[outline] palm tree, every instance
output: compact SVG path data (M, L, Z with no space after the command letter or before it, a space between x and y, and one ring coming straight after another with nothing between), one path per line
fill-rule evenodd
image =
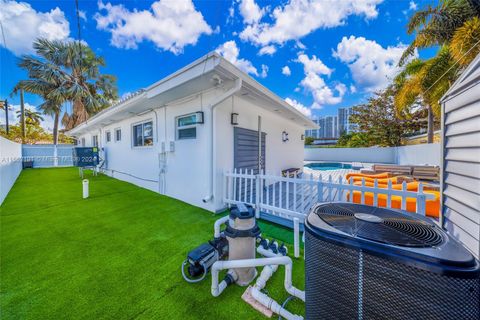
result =
M44 121L44 119L39 112L30 110L29 109L25 109L24 113L26 114L24 115L26 124L31 125L39 125L41 121ZM17 110L16 112L18 120L19 119L21 119L22 115L20 110Z
M451 43L457 31L461 27L471 28L471 19L477 19L480 14L480 6L473 0L441 0L436 7L429 5L422 10L415 12L408 22L407 29L408 34L416 33L415 38L405 51L400 60L399 64L404 65L417 49L421 49L429 47L447 45ZM474 32L470 35L467 29L461 32L462 36L471 36L475 37ZM473 41L466 39L468 43ZM457 34L457 37L461 35Z
M58 127L62 106L67 102L73 102L73 111L71 115L65 113L63 119L69 119L66 129L70 129L88 119L89 115L97 112L108 106L112 101L117 99L117 91L114 76L100 74L99 67L105 65L104 61L101 57L97 57L89 47L83 44L72 42L52 41L45 39L39 39L32 44L39 57L27 55L22 56L19 62L19 66L28 72L29 79L20 81L14 88L13 93L21 89L39 95L44 99L44 103L38 107L46 114L54 116L54 144L58 143Z
M394 102L397 112L400 117L409 117L411 111L416 107L423 107L428 110L427 123L427 131L428 143L433 143L434 121L434 117L439 118L441 111L439 100L457 77L458 69L453 63L453 59L450 53L449 48L445 46L441 48L436 56L428 60L415 59L409 62L397 76L394 81L396 87L396 91L394 97Z

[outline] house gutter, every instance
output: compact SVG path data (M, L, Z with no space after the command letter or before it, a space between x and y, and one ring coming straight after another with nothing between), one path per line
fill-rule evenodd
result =
M208 151L210 159L210 163L208 185L208 194L202 199L203 203L207 203L214 199L214 178L215 174L214 147L214 120L215 122L214 112L215 108L222 102L231 96L237 93L241 90L242 86L242 78L237 78L233 87L221 95L210 104L210 121L209 134L210 138L208 147Z

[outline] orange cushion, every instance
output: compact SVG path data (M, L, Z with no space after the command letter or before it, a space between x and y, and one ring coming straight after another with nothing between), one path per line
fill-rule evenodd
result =
M398 183L397 177L385 178L379 178L379 179L364 177L352 177L353 181L356 182L361 182L364 178L365 180L365 182L369 182L373 183L376 179L379 184L384 184L388 183L389 180L393 182L391 183L394 184ZM346 180L349 182L350 182L350 180Z
M435 195L435 199L430 200L426 200L426 215L431 217L438 218L440 211L440 193L437 191L431 191L429 190L424 192L426 193ZM416 198L406 198L406 211L416 213ZM401 209L402 196L391 196L391 208L397 209ZM387 207L387 194L378 194L377 201L377 205L380 207ZM365 192L365 197L364 195L366 205L373 205L373 192ZM361 191L353 191L353 203L361 203ZM347 192L347 201L350 201L350 192Z
M388 178L389 176L389 174L387 173L371 174L353 173L348 173L345 177L347 180L351 177L359 177L374 178L378 178L376 179L383 178Z
M410 182L406 184L407 188L405 188L409 191L418 191L418 189L419 183L415 181L416 182ZM392 184L392 189L398 190L402 190L403 188L403 184L399 183L400 184ZM382 183L378 183L378 188L385 188L385 190L388 186L388 184ZM367 187L374 187L374 183L372 182L367 182L366 180L365 185ZM355 184L353 185L361 186L363 182L358 181L353 183Z

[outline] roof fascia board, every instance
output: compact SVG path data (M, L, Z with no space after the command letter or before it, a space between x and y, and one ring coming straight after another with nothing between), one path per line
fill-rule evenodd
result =
M221 57L220 62L220 66L237 77L242 79L246 83L250 85L275 103L279 104L280 106L299 117L306 123L308 128L312 128L313 129L318 128L318 125L314 123L311 119L307 117L302 113L290 105L285 101L247 74L241 71L227 60Z

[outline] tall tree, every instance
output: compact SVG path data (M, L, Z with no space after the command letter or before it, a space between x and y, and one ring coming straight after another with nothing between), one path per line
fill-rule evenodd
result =
M58 130L62 106L66 101L73 104L72 114L65 113L63 119L67 119L66 124L66 129L70 129L88 119L89 116L101 110L118 98L115 76L101 74L99 68L105 65L103 58L96 56L92 50L83 43L67 41L53 41L45 39L38 39L33 46L38 57L29 55L22 56L19 62L19 66L28 72L29 79L20 81L14 88L14 92L23 89L28 92L40 95L45 101L39 108L46 114L54 116L54 143L58 143Z
M350 122L357 124L359 132L351 136L352 141L344 142L345 145L368 146L397 146L402 144L402 139L405 135L418 131L422 124L422 120L418 118L417 114L412 113L407 116L400 118L394 105L395 87L391 86L380 92L376 92L373 96L368 99L367 103L359 105L354 107L354 111L350 118Z
M480 16L480 6L473 0L440 0L436 6L429 5L413 14L407 25L407 33L411 34L415 33L415 38L405 51L400 60L400 65L404 65L417 49L423 49L423 48L447 45L451 42L458 28L468 26L467 22ZM468 35L464 31L462 35Z
M44 121L44 119L39 112L30 110L29 109L25 109L24 114L23 116L21 110L17 110L16 112L17 114L17 118L20 120L22 117L22 115L25 119L25 123L28 125L40 125L41 121Z

